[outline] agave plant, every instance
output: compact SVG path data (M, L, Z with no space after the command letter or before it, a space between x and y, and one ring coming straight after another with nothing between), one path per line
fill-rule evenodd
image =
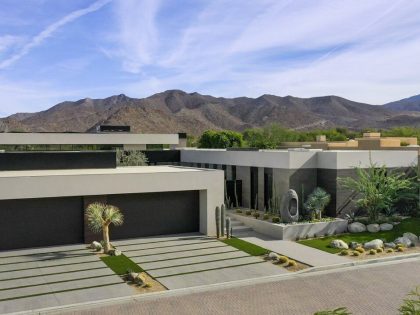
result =
M88 223L89 228L95 233L98 233L102 231L103 235L104 249L104 253L108 253L111 249L109 238L109 226L112 224L116 226L122 225L124 218L118 207L101 203L92 203L86 208L85 213Z
M331 196L323 189L319 187L317 187L308 197L306 203L304 204L306 209L312 213L313 215L319 219L321 219L322 215L322 213L327 205L328 205L331 199Z

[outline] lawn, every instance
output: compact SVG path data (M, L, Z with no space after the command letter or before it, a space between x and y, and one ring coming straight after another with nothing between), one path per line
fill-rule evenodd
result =
M143 272L143 269L123 254L119 256L107 256L101 257L101 260L112 270L118 275L122 275L127 273L128 270L138 273Z
M393 241L404 233L409 232L416 234L417 236L420 235L420 218L410 218L402 221L399 225L395 226L393 230L389 231L382 231L375 233L366 232L350 234L345 234L326 237L317 239L305 240L299 241L299 243L308 246L322 250L331 253L337 253L342 250L334 248L329 247L331 240L336 239L340 239L348 243L352 241L360 243L364 243L370 241L374 239L383 239L389 242Z
M266 249L261 247L245 241L237 238L229 238L231 239L220 240L226 244L243 251L253 256L260 256L266 254L268 254L270 251Z

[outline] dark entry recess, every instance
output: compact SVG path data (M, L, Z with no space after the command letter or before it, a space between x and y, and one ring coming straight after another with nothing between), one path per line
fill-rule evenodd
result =
M0 224L0 250L6 250L24 248L59 245L79 243L83 243L83 205L81 197L64 197L62 198L26 199L16 200L4 200L0 201L0 215L2 219L2 224Z
M148 193L138 194L107 195L107 200L108 204L114 205L120 208L124 216L124 225L110 228L110 234L112 239L123 239L148 236L195 232L199 231L199 191L180 191L178 192Z
M234 207L238 206L241 207L242 205L242 181L240 180L226 180L226 194L229 199L231 203ZM235 194L235 187L236 189L236 197Z

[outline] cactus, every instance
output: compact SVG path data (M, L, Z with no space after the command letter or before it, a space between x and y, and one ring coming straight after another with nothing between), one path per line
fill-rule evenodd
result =
M254 210L257 211L258 209L258 194L255 195L254 206Z
M225 206L223 203L221 206L221 236L224 237L225 233L225 221L226 217L225 212Z
M216 227L216 233L218 239L220 236L220 208L217 206L215 210Z
M231 225L231 221L230 217L227 217L226 220L226 230L227 234L226 232L227 236L226 234L227 239L231 238L231 233L232 229Z

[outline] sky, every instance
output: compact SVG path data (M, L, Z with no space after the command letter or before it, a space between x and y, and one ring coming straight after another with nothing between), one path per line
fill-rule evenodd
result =
M101 98L123 93L131 97L144 97L169 89L228 97L244 96L257 97L263 94L288 95L303 97L338 95L352 100L374 104L380 104L420 94L420 1L406 0L316 0L70 0L0 0L0 117L17 112L33 112L46 109L62 101L86 98Z

